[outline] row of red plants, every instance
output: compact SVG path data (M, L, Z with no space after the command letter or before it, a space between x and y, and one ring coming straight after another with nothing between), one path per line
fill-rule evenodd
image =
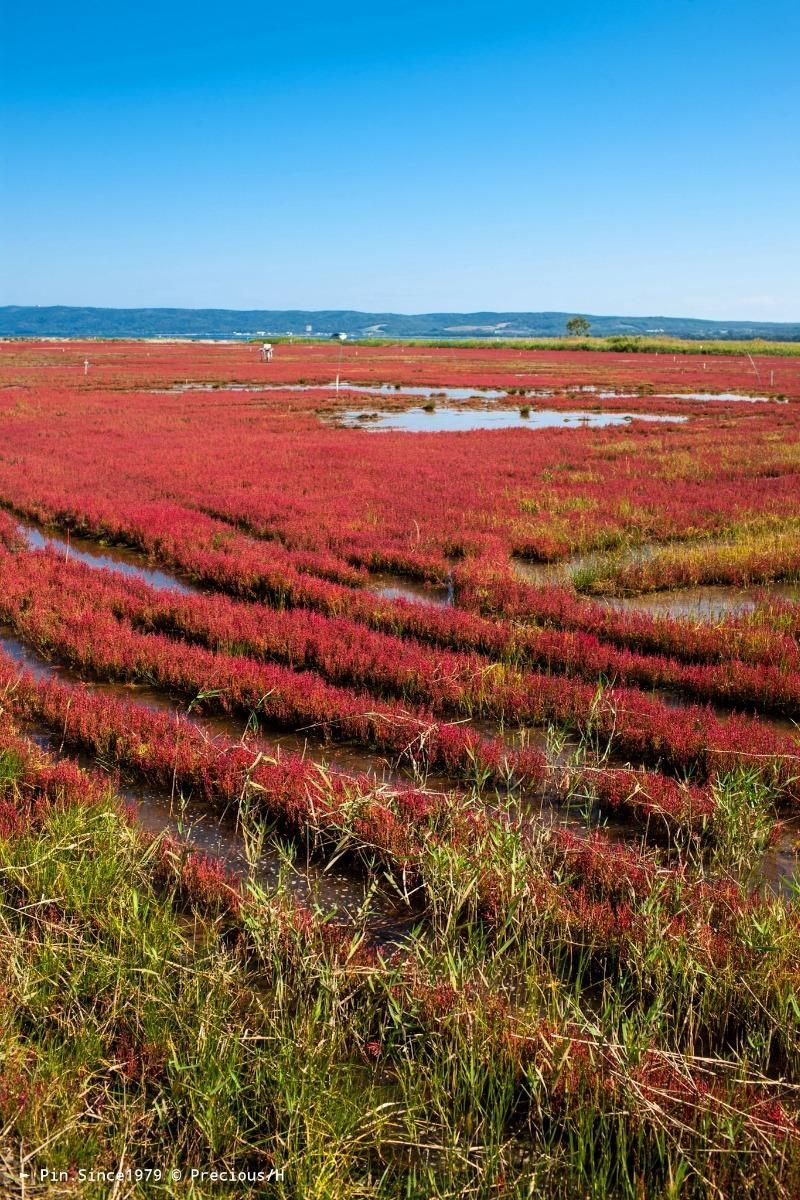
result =
M136 617L144 625L153 626L155 616L168 614L170 628L180 618L183 632L196 635L199 620L201 629L216 628L218 637L214 643L220 648L241 650L247 638L249 651L263 654L265 647L262 638L270 622L284 620L277 628L287 632L286 621L299 620L288 628L295 651L287 658L292 666L305 666L313 632L327 631L337 646L353 645L360 662L365 663L367 631L342 619L321 625L314 615L303 610L278 611L227 602L217 595L212 606L203 598L187 598L187 607L140 584L103 573L90 582L102 590L111 609ZM600 804L616 813L627 813L646 823L655 815L668 826L691 831L704 829L713 812L714 802L710 791L679 782L657 773L590 766L585 772L573 767L567 775L571 787L588 789ZM483 661L450 655L447 662L425 660L409 643L393 639L377 645L384 668L393 667L395 684L409 652L412 657L406 668L409 674L397 685L401 690L410 686L410 679L417 679L413 690L418 694L420 677L425 674L440 687L447 678L463 682L476 678L484 683L491 678ZM76 594L91 578L80 565L55 560L52 553L26 560L56 570L56 585ZM0 540L16 551L24 550L13 519L0 511ZM559 779L556 787L563 791L563 780ZM436 694L441 701L443 694L440 689ZM410 615L417 610L410 605Z
M355 743L397 756L424 769L470 779L483 776L503 785L513 778L533 789L543 781L546 760L540 750L510 748L500 737L484 738L461 723L437 722L430 710L389 701L379 702L370 693L328 684L318 673L258 662L245 656L219 653L160 634L139 633L128 621L116 617L105 602L122 587L109 572L105 576L59 561L52 553L2 554L3 589L0 599L0 614L24 640L86 672L104 679L147 682L193 701L200 697L209 707L255 715L263 723L291 730L306 730L314 737Z
M407 753L426 766L469 777L482 770L498 781L514 773L531 787L541 785L545 763L539 751L508 749L499 739L483 740L462 725L436 725L434 694L443 708L441 683L435 693L437 662L419 651L411 658L419 689L427 672L427 708L415 710L324 682L318 671L308 669L311 650L308 625L296 639L299 670L256 662L246 655L211 651L161 633L137 633L130 618L153 625L159 612L174 613L183 601L161 601L153 590L59 559L52 552L7 554L4 558L5 594L0 600L0 610L23 637L80 667L110 678L146 680L191 697L209 692L220 705L252 712L290 728L314 725L321 732L401 754ZM596 685L553 675L529 672L492 683L492 673L479 664L454 658L452 672L462 690L468 681L497 705L486 710L513 723L557 723L581 729L637 761L662 763L675 771L694 771L701 780L734 766L755 763L780 791L795 797L798 748L793 738L775 733L758 720L740 717L719 722L708 709L688 706L677 710L631 687L609 687L599 694ZM357 670L358 645L343 653L335 625L326 649L319 629L315 666L326 666L322 651ZM202 600L189 600L189 613L208 630L214 619ZM392 663L397 647L381 647L384 678L393 670L396 683L404 666ZM447 679L449 663L439 661L440 678ZM298 661L287 647L285 661ZM277 629L288 647L285 627ZM277 641L268 652L278 653Z
M64 746L86 751L123 771L136 773L157 788L196 795L220 812L246 800L303 843L319 840L323 847L339 846L345 830L366 857L378 859L413 891L420 886L423 841L434 845L444 840L468 855L493 821L506 819L465 803L458 794L379 786L368 776L352 776L324 769L293 753L274 753L256 737L237 743L212 739L186 717L155 712L141 705L98 694L89 687L33 678L0 653L0 679L5 710L52 731ZM599 831L585 838L555 826L548 833L555 868L570 866L573 874L601 895L640 894L652 888L656 875L655 864L638 851L612 842ZM487 890L486 899L496 900L495 888Z
M792 712L796 694L785 672L800 668L797 642L789 634L749 619L731 619L716 626L615 610L579 599L568 588L536 588L508 578L508 572L485 560L471 562L456 570L455 579L460 604L483 611L486 620L459 610L427 609L423 605L391 602L373 594L332 584L269 560L272 552L250 546L251 563L246 570L238 552L232 560L228 548L203 551L205 519L168 503L127 510L123 522L110 520L107 514L55 510L36 504L24 510L27 515L50 520L101 537L131 543L207 585L246 597L263 597L275 604L309 607L330 615L343 615L386 632L413 636L437 645L483 652L495 657L549 664L558 670L558 655L550 644L542 651L540 635L531 629L523 631L509 622L522 619L577 631L623 647L623 657L602 652L598 669L621 680L685 691L701 699ZM687 663L725 663L725 671L692 672L663 661L664 654ZM629 651L663 656L652 664ZM596 658L599 648L591 641L586 650ZM759 670L749 672L743 664L751 664Z
M424 846L444 841L468 857L480 852L489 823L499 819L446 793L376 789L372 781L324 772L295 755L267 756L257 740L249 744L215 743L184 718L177 718L56 681L38 681L0 654L0 682L5 710L51 728L64 744L89 751L125 770L132 770L159 786L195 789L218 809L238 802L248 793L289 831L302 837L321 836L327 844L338 844L345 828L360 841L364 851L377 856L412 888L420 884ZM503 924L510 909L525 899L531 910L598 953L624 957L633 939L643 945L652 935L652 923L636 906L651 895L660 915L660 937L672 939L719 966L736 954L736 928L743 915L761 902L732 883L691 882L682 866L665 868L634 847L612 842L601 832L581 836L567 828L552 828L546 835L551 870L522 880L513 865L497 857L485 861L480 880L481 914L489 922Z
M327 617L302 608L290 610L233 602L222 598L153 596L147 602L140 597L114 602L115 611L146 629L175 633L213 648L315 669L332 681L366 686L380 694L387 693L430 705L437 714L452 711L523 723L530 718L518 693L520 686L535 693L538 680L469 652L426 648L419 641L367 629L349 617ZM731 655L721 663L685 663L668 656L615 647L578 627L567 630L531 626L523 632L514 629L516 658L550 672L591 679L603 678L638 687L668 689L706 701L790 715L800 712L800 660L789 670L788 665L748 664Z
M336 648L333 678L408 693L442 711L439 701L448 678L455 682L446 701L457 706L466 678L480 679L477 697L463 696L462 712L484 708L492 716L523 721L541 719L541 712L529 713L518 703L491 702L498 683L474 661L448 662L442 671L435 666L436 692L425 691L421 653L401 650L397 640L369 643L368 635L353 622L362 621L378 628L442 644L465 647L588 678L604 677L639 686L668 688L704 700L790 714L797 712L798 686L796 667L789 671L789 646L797 643L785 634L769 634L749 621L713 629L670 620L654 620L639 614L620 614L575 599L569 592L510 583L495 573L474 569L461 575L464 601L484 609L486 620L459 611L432 610L410 604L397 604L310 578L277 573L272 589L274 601L309 602L333 616L346 608L351 619L339 622L337 636L355 638L360 643L346 662L341 643ZM280 623L279 639L268 642L265 631L256 638L241 608L234 628L217 613L213 621L212 645L228 640L260 653L281 654L280 639L294 639L295 649L284 648L283 656L298 660L297 636L301 636L312 665L330 674L332 664L309 645L309 616L279 619L259 608L257 617L263 625ZM498 606L512 619L528 614L547 624L566 626L573 634L518 627L487 617ZM724 660L718 665L685 665L653 652L659 647L682 651L683 660L701 657ZM198 635L198 618L181 616L193 606L172 604L173 620L183 632ZM645 644L647 655L626 648L626 642ZM734 657L734 647L754 661L753 666ZM410 662L406 672L396 665L401 657ZM603 642L612 640L622 647L617 653ZM9 525L8 540L16 537ZM767 659L781 658L774 666Z

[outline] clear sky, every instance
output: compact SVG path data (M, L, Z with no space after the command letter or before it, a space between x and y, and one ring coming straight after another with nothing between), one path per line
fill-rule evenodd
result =
M351 308L406 311L516 309L800 320L800 0L573 0L572 4L533 0L298 3L137 0L137 4L2 0L0 84L0 303L132 306Z

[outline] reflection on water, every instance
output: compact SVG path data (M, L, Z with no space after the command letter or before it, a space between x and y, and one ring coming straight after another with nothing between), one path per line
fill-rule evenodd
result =
M785 400L777 400L777 398L764 395L752 395L727 392L718 393L706 392L685 392L683 393L659 393L659 397L674 399L684 399L702 401L756 402L767 402L774 400L785 404Z
M765 853L759 868L759 876L771 891L786 898L800 899L796 878L798 854L800 850L800 818L795 818L784 822L777 843Z
M569 560L558 562L542 562L529 560L517 557L512 557L511 562L512 571L516 577L523 582L538 587L557 585L569 585L571 577L571 573L577 560Z
M626 424L634 420L684 422L687 417L632 413L574 412L528 408L523 411L507 409L461 409L442 407L417 408L396 412L362 412L351 410L342 414L340 424L347 427L362 427L371 431L440 432L454 432L511 428L541 429L558 427L575 428L590 428Z
M668 399L706 401L749 402L768 402L772 400L784 403L786 399L764 395L755 395L730 392L715 392L705 391L672 393L653 391L642 392L637 390L621 390L605 389L592 384L568 388L571 395L591 394L599 399L641 399L645 398L649 400Z
M454 599L452 584L445 587L414 580L408 577L386 572L372 574L370 578L369 589L390 600L400 599L419 604L437 607L447 607L452 606Z
M178 394L186 392L301 393L316 391L381 396L417 397L428 400L464 401L472 399L493 400L508 399L512 397L539 399L565 394L576 397L589 395L600 400L632 399L643 400L672 399L676 400L760 403L788 403L786 397L779 395L750 394L731 392L692 391L672 393L653 390L617 389L595 385L569 385L558 387L517 386L509 390L476 386L460 386L380 383L359 383L346 380L312 383L288 383L187 382L168 386L145 389L148 394Z
M66 538L47 531L43 531L32 522L18 519L18 530L30 548L36 550L48 548L68 559L74 559L96 569L111 569L141 580L158 589L187 594L199 590L188 583L158 569L141 565L142 555L136 551L118 547L102 547L95 541L82 537L70 535Z
M740 588L732 586L707 585L649 592L627 596L595 594L592 599L613 608L642 610L657 615L692 618L699 620L719 620L730 614L750 611L774 599L783 602L800 603L800 584L780 581ZM600 556L578 555L559 562L536 562L513 556L510 564L515 577L536 587L571 586L576 571L599 568L603 561ZM646 545L637 548L638 559L646 559L657 551L659 547Z
M611 607L642 610L655 614L711 620L722 618L731 613L750 611L773 598L783 601L800 602L800 585L780 582L744 588L711 585L668 591L660 591L625 597L597 597Z
M387 395L417 397L426 399L437 398L460 401L476 398L486 400L502 399L509 394L504 390L476 387L431 386L425 385L363 384L340 380L312 384L301 383L268 384L260 385L231 383L227 384L189 383L162 389L150 389L151 394L169 394L190 391L226 391L259 393L264 392L302 392L317 391L346 392L378 396Z
M503 390L475 387L464 387L442 386L432 387L420 385L395 385L391 384L369 385L357 384L346 381L340 381L338 390L370 395L389 395L419 397L431 399L441 398L447 400L461 401L476 398L487 400L504 398L509 394ZM336 389L336 383L324 385L328 389Z

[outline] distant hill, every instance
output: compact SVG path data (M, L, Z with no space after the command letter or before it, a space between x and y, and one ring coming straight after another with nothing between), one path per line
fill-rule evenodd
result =
M351 337L434 338L552 337L563 334L568 317L582 314L590 321L592 336L636 336L661 335L692 339L751 339L800 341L800 323L722 321L659 316L635 317L556 312L495 312L406 314L361 312L348 310L250 310L155 308L128 309L57 306L42 307L0 306L0 337L37 336L72 337L133 337L242 338L287 334L324 336L343 331Z

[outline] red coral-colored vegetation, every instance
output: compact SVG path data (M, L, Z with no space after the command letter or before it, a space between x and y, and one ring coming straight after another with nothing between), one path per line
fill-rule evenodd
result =
M643 1195L648 1171L665 1196L680 1175L705 1196L767 1183L786 1197L800 1178L795 1096L800 1059L796 1025L800 924L790 884L800 783L800 602L800 363L796 359L387 346L281 345L268 365L253 346L140 343L0 344L0 845L14 847L56 828L58 816L108 806L108 780L78 768L75 755L111 770L113 784L192 800L213 824L232 814L244 840L257 832L367 881L423 930L388 947L342 912L334 920L237 878L174 834L141 839L148 885L183 915L210 922L251 971L324 1007L335 990L347 1053L406 1086L408 1062L473 1063L467 1127L501 1131L503 1172L483 1177L485 1194L513 1194L512 1129L553 1164L572 1146L572 1166L549 1169L553 1195L584 1194L591 1173L608 1169L608 1195ZM423 405L630 414L625 424L413 433L374 430L351 415ZM158 1037L123 1023L109 1034L109 1051L128 1087L164 1087L170 1060ZM33 1094L22 1075L0 1095L0 1113ZM3 901L29 919L16 864ZM386 1159L387 1187L417 1195L395 1161ZM601 1168L600 1141L613 1131L621 1157ZM693 605L696 589L715 586L715 610ZM62 896L44 921L72 920ZM115 806L116 817L136 832L135 812ZM48 738L50 756L30 744L24 733ZM393 386L369 395L347 386Z

